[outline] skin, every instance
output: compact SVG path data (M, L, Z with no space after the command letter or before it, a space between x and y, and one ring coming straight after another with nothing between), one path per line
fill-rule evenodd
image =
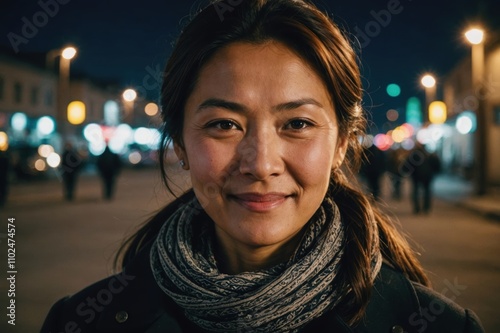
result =
M261 44L233 43L217 52L201 71L196 85L186 104L184 112L183 143L174 145L177 156L186 162L185 169L189 170L194 191L205 210L215 223L218 250L216 255L220 271L231 274L267 268L289 259L300 240L302 229L320 205L327 190L331 171L342 163L347 143L339 137L337 122L330 95L321 79L308 64L282 43L273 41Z

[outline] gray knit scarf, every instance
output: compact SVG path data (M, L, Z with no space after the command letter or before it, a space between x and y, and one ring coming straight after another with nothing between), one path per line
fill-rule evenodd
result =
M345 243L344 236L344 228L338 208L332 200L327 198L308 223L302 240L296 252L289 261L276 266L270 269L233 275L223 274L218 270L213 250L213 223L204 212L196 199L180 207L164 224L150 252L150 262L155 279L160 288L183 309L187 318L205 330L216 332L296 332L312 320L319 317L339 304L341 291L347 286L337 277ZM372 274L373 280L380 269L381 259L377 238L372 249Z

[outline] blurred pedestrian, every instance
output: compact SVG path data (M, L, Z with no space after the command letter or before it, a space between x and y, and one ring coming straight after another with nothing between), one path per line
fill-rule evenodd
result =
M72 201L74 198L74 194L76 186L78 176L82 168L84 163L84 159L82 155L76 150L72 143L66 142L64 150L62 154L61 165L61 169L63 184L64 198L68 201Z
M4 206L7 200L8 192L9 177L10 165L10 159L9 152L7 151L0 150L0 207Z
M431 211L432 191L432 181L437 173L439 173L441 169L441 163L438 157L435 153L429 153L421 143L417 142L414 148L409 154L405 161L404 172L410 175L412 182L412 201L414 214L418 214L421 212L427 214Z
M104 151L97 159L97 165L98 171L101 177L103 186L103 198L107 200L113 199L116 179L120 172L122 167L121 161L118 155L110 150L109 146L106 147Z
M381 183L382 177L386 170L386 164L384 152L383 152L376 146L373 143L371 146L365 149L365 158L362 165L361 170L361 174L365 179L369 189L375 200L379 199L381 191Z
M391 181L392 187L392 198L396 200L401 200L401 186L404 174L402 168L404 164L406 158L407 152L403 148L399 147L398 148L389 150L388 155L387 163L387 167L388 175Z

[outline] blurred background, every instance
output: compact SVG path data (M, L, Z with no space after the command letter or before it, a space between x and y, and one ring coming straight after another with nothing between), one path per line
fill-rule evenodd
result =
M1 262L7 262L7 217L15 217L18 267L18 326L0 326L2 332L36 332L51 304L59 298L111 273L111 258L121 240L149 215L172 198L163 188L158 176L157 155L161 122L158 101L163 69L176 37L191 14L199 7L200 1L159 1L5 0L0 3L0 196L2 223L0 229ZM350 38L359 56L365 92L363 106L369 120L368 135L361 139L368 150L381 152L382 159L375 198L400 219L403 230L413 236L439 292L455 280L467 289L460 290L457 301L476 310L491 333L500 329L498 317L500 269L499 249L500 178L500 2L495 0L459 1L404 0L350 1L319 0L314 2L329 13ZM432 185L434 205L427 215L417 214L413 206L410 174L401 173L398 166L419 144L440 160L440 169ZM119 160L118 172L105 177L99 162L106 148ZM178 168L170 149L167 155L168 167L180 190L189 185L186 176ZM2 309L7 302L7 283L4 277L0 281ZM359 175L369 192L374 190L367 173ZM229 7L238 5L238 1L226 1ZM111 186L111 195L107 195L106 186Z

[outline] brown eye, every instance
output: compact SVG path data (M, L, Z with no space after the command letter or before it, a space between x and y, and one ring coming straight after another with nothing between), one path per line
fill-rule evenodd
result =
M234 122L230 120L217 120L219 121L214 121L208 124L207 127L211 127L216 128L222 130L229 130L238 129L238 125Z
M224 130L229 130L234 128L235 126L233 122L229 121L222 121L220 122L219 123L219 127Z
M287 124L287 127L293 130L298 130L303 129L311 125L310 123L304 120L300 119L294 119Z

